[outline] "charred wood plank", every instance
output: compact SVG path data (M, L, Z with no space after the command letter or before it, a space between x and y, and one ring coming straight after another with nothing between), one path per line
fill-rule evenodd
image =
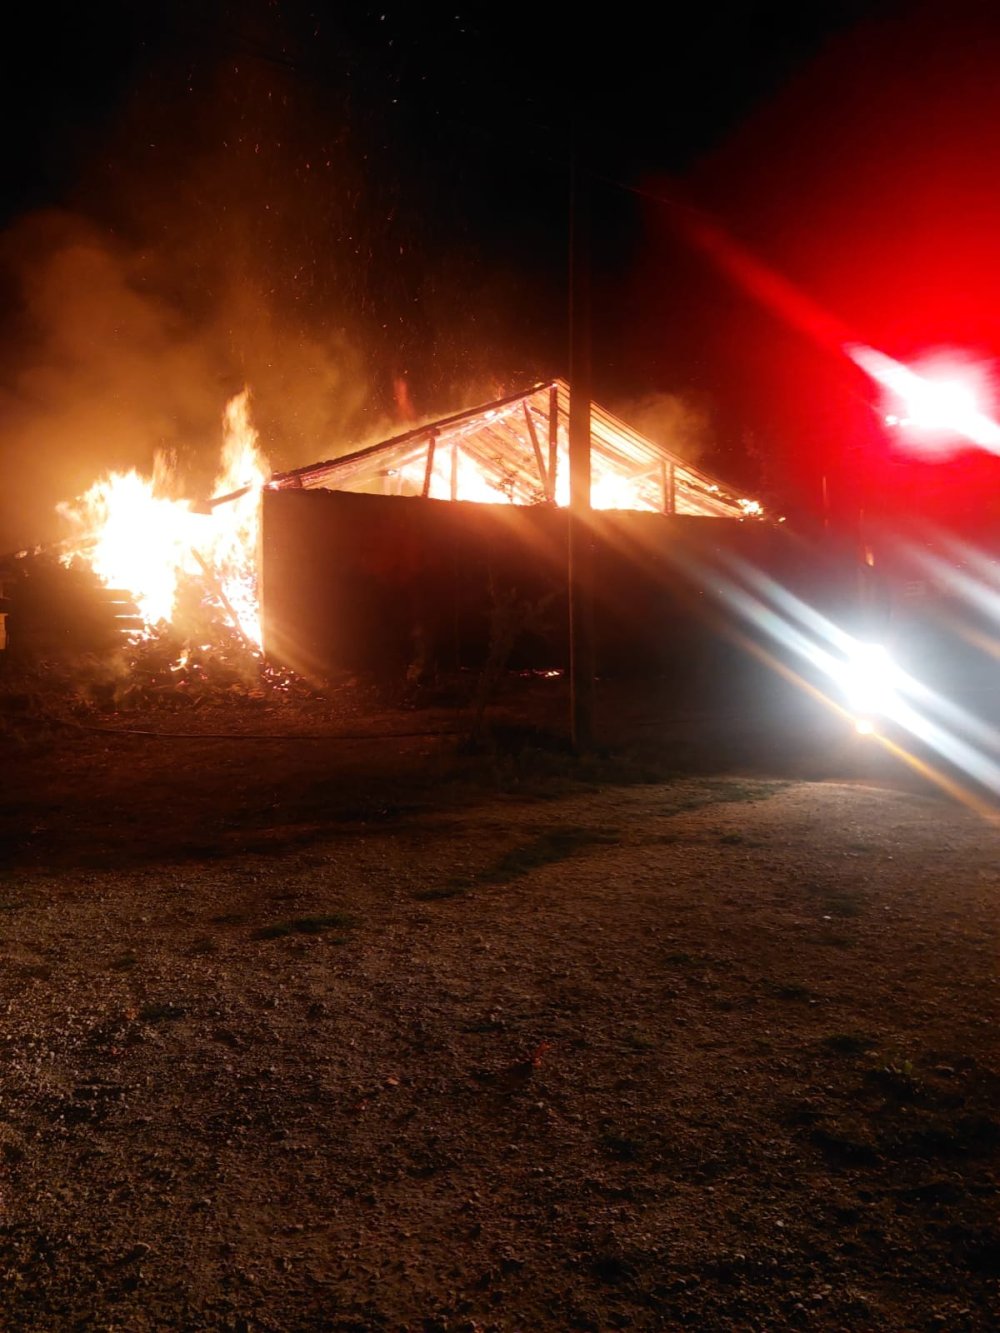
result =
M241 624L234 608L217 576L196 548L192 548L192 552L203 573L205 582L223 606L229 618L234 629L250 651L256 656L259 652L257 646L246 633Z

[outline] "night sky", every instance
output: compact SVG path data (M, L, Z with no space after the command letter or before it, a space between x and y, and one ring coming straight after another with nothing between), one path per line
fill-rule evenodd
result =
M748 487L762 486L793 512L815 510L824 474L837 512L850 514L860 468L869 486L945 496L953 509L996 485L992 461L965 455L934 467L903 465L879 425L874 392L841 357L748 294L692 241L692 220L705 219L871 344L902 358L956 346L990 370L1000 350L1000 119L994 95L1000 32L988 4L703 5L682 14L618 5L595 20L521 5L489 9L216 2L24 9L8 34L2 82L0 447L6 480L0 500L0 550L55 535L52 507L110 467L149 466L154 450L169 450L192 485L207 484L215 463L219 417L226 398L249 382L265 451L277 468L325 457L428 415L452 411L566 370L566 263L570 161L575 151L590 180L594 222L594 395L626 415L679 428L684 448Z

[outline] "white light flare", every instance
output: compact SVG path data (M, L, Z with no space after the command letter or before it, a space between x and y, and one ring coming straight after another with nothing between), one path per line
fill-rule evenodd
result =
M941 375L921 374L873 348L853 343L843 349L851 360L898 399L904 410L886 414L886 423L904 430L917 446L932 452L941 452L940 437L944 435L959 437L991 453L1000 454L1000 425L979 408L977 387L967 370Z
M839 684L849 710L854 714L859 731L867 735L872 731L877 720L892 718L899 710L899 703L905 678L883 645L854 641L839 669Z
M996 730L921 683L894 663L884 646L858 640L767 575L741 561L735 561L733 578L702 568L699 573L707 586L713 586L718 596L754 628L765 633L777 650L771 665L797 660L808 668L804 674L792 673L801 685L813 689L809 682L825 676L829 684L819 691L828 703L851 718L860 733L878 738L882 729L890 725L915 738L994 796L1000 796L1000 766L992 754L1000 751Z
M1000 631L1000 565L969 546L955 547L953 560L949 560L911 544L906 549L912 561L920 566L930 579L987 617L988 621ZM974 572L969 573L961 567L960 562L969 564Z

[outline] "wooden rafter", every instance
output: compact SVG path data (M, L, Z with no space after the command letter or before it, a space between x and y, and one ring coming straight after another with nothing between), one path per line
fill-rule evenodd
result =
M543 491L547 500L551 503L554 498L532 415L527 400L522 403L525 419L534 453Z
M387 475L407 469L413 473L417 494L429 495L437 449L448 445L451 451L449 495L458 498L459 449L495 489L508 492L515 503L535 503L541 494L551 503L557 494L558 469L565 464L565 436L560 442L559 423L568 419L569 385L562 379L536 384L526 391L453 415L335 459L275 475L268 484L277 490L290 487L352 489L371 486L387 490ZM595 475L609 474L629 480L637 487L636 504L656 510L740 518L744 516L737 492L647 437L595 402L591 410L591 453ZM539 421L547 421L547 440L538 429ZM225 496L211 503L221 503L236 496Z

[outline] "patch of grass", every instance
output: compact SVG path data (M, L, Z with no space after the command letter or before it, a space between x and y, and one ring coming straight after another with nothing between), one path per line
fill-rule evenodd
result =
M768 988L773 996L778 999L797 1002L806 1001L814 997L808 988L796 983L768 983Z
M833 932L827 932L818 936L816 942L829 947L841 949L848 949L854 947L856 942L853 938Z
M657 1045L655 1037L647 1030L640 1028L633 1028L623 1034L623 1042L634 1051L649 1051L655 1049Z
M264 926L252 932L251 938L258 940L267 940L285 937L295 934L317 935L330 930L347 929L354 925L355 921L352 915L342 912L330 913L332 914L306 916Z
M878 1089L886 1098L908 1103L919 1096L922 1090L922 1082L911 1060L906 1058L893 1058L888 1060L880 1059L876 1067L869 1070L865 1076L867 1084Z
M636 1161L642 1156L643 1148L641 1141L633 1137L612 1132L605 1132L600 1135L599 1146L603 1153L619 1161Z
M168 1001L160 1003L156 1002L148 1003L142 1006L138 1013L138 1020L149 1023L156 1023L166 1021L175 1021L184 1017L187 1011L184 1007Z
M631 1281L635 1275L635 1267L628 1259L623 1256L615 1254L598 1254L591 1260L590 1267L593 1274L600 1282L610 1285L617 1285Z
M824 905L830 915L845 919L858 918L864 910L864 905L859 897L842 893L840 894L832 895L825 900Z
M47 980L51 979L52 969L48 964L40 963L31 963L29 964L22 964L17 967L17 972L19 976L26 979Z
M788 1107L782 1118L787 1125L798 1128L815 1126L822 1118L823 1114L822 1108L809 1098L794 1100Z
M751 803L769 799L790 784L779 781L765 781L731 778L698 779L695 789L679 808L686 809L695 809L714 804L741 803Z
M522 876L535 869L568 859L585 848L597 845L617 845L621 839L618 830L569 826L543 831L530 842L509 850L492 866L477 876L478 882L486 884L504 883Z
M533 744L526 744L515 753L495 753L492 757L492 777L498 788L537 796L558 795L575 789L614 786L652 785L671 780L676 773L656 760L628 751L574 754L565 738L554 738L543 744L536 732Z
M861 916L866 906L864 898L860 892L848 890L834 883L825 883L821 881L807 880L802 884L802 889L809 897L813 898L818 908L825 916L842 919L852 919Z
M378 822L387 822L397 820L405 814L409 813L410 807L397 803L389 803L374 798L367 800L357 800L334 806L333 817L342 822L357 822L361 823Z
M830 1034L822 1039L821 1044L824 1048L835 1054L858 1056L872 1049L874 1044L871 1039L859 1033L844 1032Z
M811 1141L834 1166L874 1166L879 1162L880 1156L877 1147L871 1140L863 1126L852 1124L844 1125L834 1124L830 1126L817 1126L810 1131L809 1137Z
M993 1155L1000 1143L1000 1122L988 1115L973 1113L950 1118L937 1116L914 1127L903 1144L909 1155L917 1158L930 1154L939 1156L964 1158L980 1154Z
M959 1224L950 1227L948 1235L957 1256L966 1266L974 1272L994 1278L1000 1276L1000 1229L988 1226L971 1226Z

